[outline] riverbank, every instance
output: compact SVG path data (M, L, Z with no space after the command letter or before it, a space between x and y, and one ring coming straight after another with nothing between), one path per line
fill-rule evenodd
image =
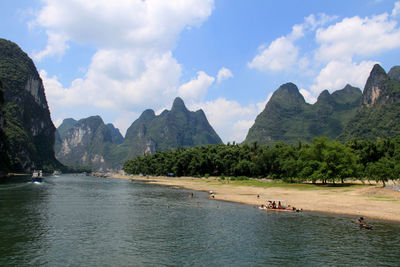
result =
M252 180L246 181L233 181L221 180L213 178L200 178L182 177L178 178L162 177L150 177L128 176L116 175L112 178L128 179L144 181L151 183L170 186L175 186L198 191L213 191L215 195L215 199L220 200L259 206L266 203L267 199L282 200L287 204L306 211L324 212L338 214L345 214L377 219L400 222L400 192L386 188L382 188L381 185L369 184L347 184L343 185L329 186L306 184L289 184L277 182Z

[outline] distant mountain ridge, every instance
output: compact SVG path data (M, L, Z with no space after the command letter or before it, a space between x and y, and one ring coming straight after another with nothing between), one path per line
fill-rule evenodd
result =
M309 142L314 136L326 136L329 138L334 139L339 135L346 124L355 113L361 100L362 95L360 89L347 85L342 89L331 94L326 90L321 93L316 102L312 105L305 102L304 98L300 93L296 85L292 83L287 83L280 86L274 93L264 109L257 117L254 124L249 130L244 142L247 143L257 142L261 144L273 144L280 141L293 144L299 141L305 141Z
M111 124L105 125L101 118L98 116L91 117L77 121L70 119L64 120L57 130L57 143L55 148L57 157L62 163L71 166L90 166L97 170L117 169L121 168L124 162L129 159L145 154L182 147L222 143L221 139L216 133L209 123L203 111L199 110L195 112L189 111L181 98L176 98L170 111L164 110L158 117L153 110L149 109L144 111L138 119L134 121L128 129L124 139L119 131Z
M291 83L284 84L276 90L264 109L257 117L254 124L250 129L244 143L256 142L271 145L280 141L293 144L302 141L310 142L313 137L320 136L325 136L333 140L347 141L353 138L368 140L393 137L400 135L400 66L393 66L387 75L380 65L376 64L371 71L362 94L360 89L347 85L341 90L336 91L331 94L326 90L319 95L317 102L312 105L306 103L295 85Z
M170 111L165 110L157 117L153 110L145 110L142 114L128 129L126 135L124 143L125 146L134 146L135 148L129 150L129 157L133 157L147 153L153 153L157 150L161 151L179 147L196 146L201 145L222 143L222 141L209 123L203 111L199 110L195 112L189 111L181 98L177 97L174 101Z

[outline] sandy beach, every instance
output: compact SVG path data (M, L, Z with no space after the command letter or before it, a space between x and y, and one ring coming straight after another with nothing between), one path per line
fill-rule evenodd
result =
M247 185L243 185L243 183L234 181L223 181L213 178L200 178L182 177L178 178L126 176L115 175L114 178L138 180L163 185L180 187L193 190L210 192L211 189L215 195L215 199L259 206L266 203L268 199L283 200L287 204L306 211L311 211L353 215L376 219L400 222L400 192L377 185L359 185L331 187L308 185L283 185L271 186L257 182L257 186Z

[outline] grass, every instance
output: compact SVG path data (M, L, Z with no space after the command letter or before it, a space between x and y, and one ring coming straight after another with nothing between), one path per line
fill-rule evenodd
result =
M373 200L382 201L389 201L396 202L400 201L400 200L394 197L390 196L375 195L371 196L372 195L367 195L367 197L373 199Z
M291 189L302 190L335 190L345 188L346 191L351 191L349 188L354 189L363 187L368 185L348 183L342 184L328 184L296 183L287 183L279 180L275 181L265 181L253 179L241 181L230 181L230 184L240 186L250 186L264 188L271 188L275 187Z

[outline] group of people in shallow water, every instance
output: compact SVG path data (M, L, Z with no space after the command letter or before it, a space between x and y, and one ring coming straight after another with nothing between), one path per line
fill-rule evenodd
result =
M276 201L273 201L269 200L268 208L277 209L286 209L286 207L281 204L281 201L278 201L278 204L276 204Z
M266 205L262 204L260 207L260 209L266 209L279 210L283 210L299 212L303 210L300 209L295 208L297 207L291 207L290 205L284 206L281 201L268 200L268 204ZM259 198L259 194L257 197ZM277 202L279 203L276 203Z

